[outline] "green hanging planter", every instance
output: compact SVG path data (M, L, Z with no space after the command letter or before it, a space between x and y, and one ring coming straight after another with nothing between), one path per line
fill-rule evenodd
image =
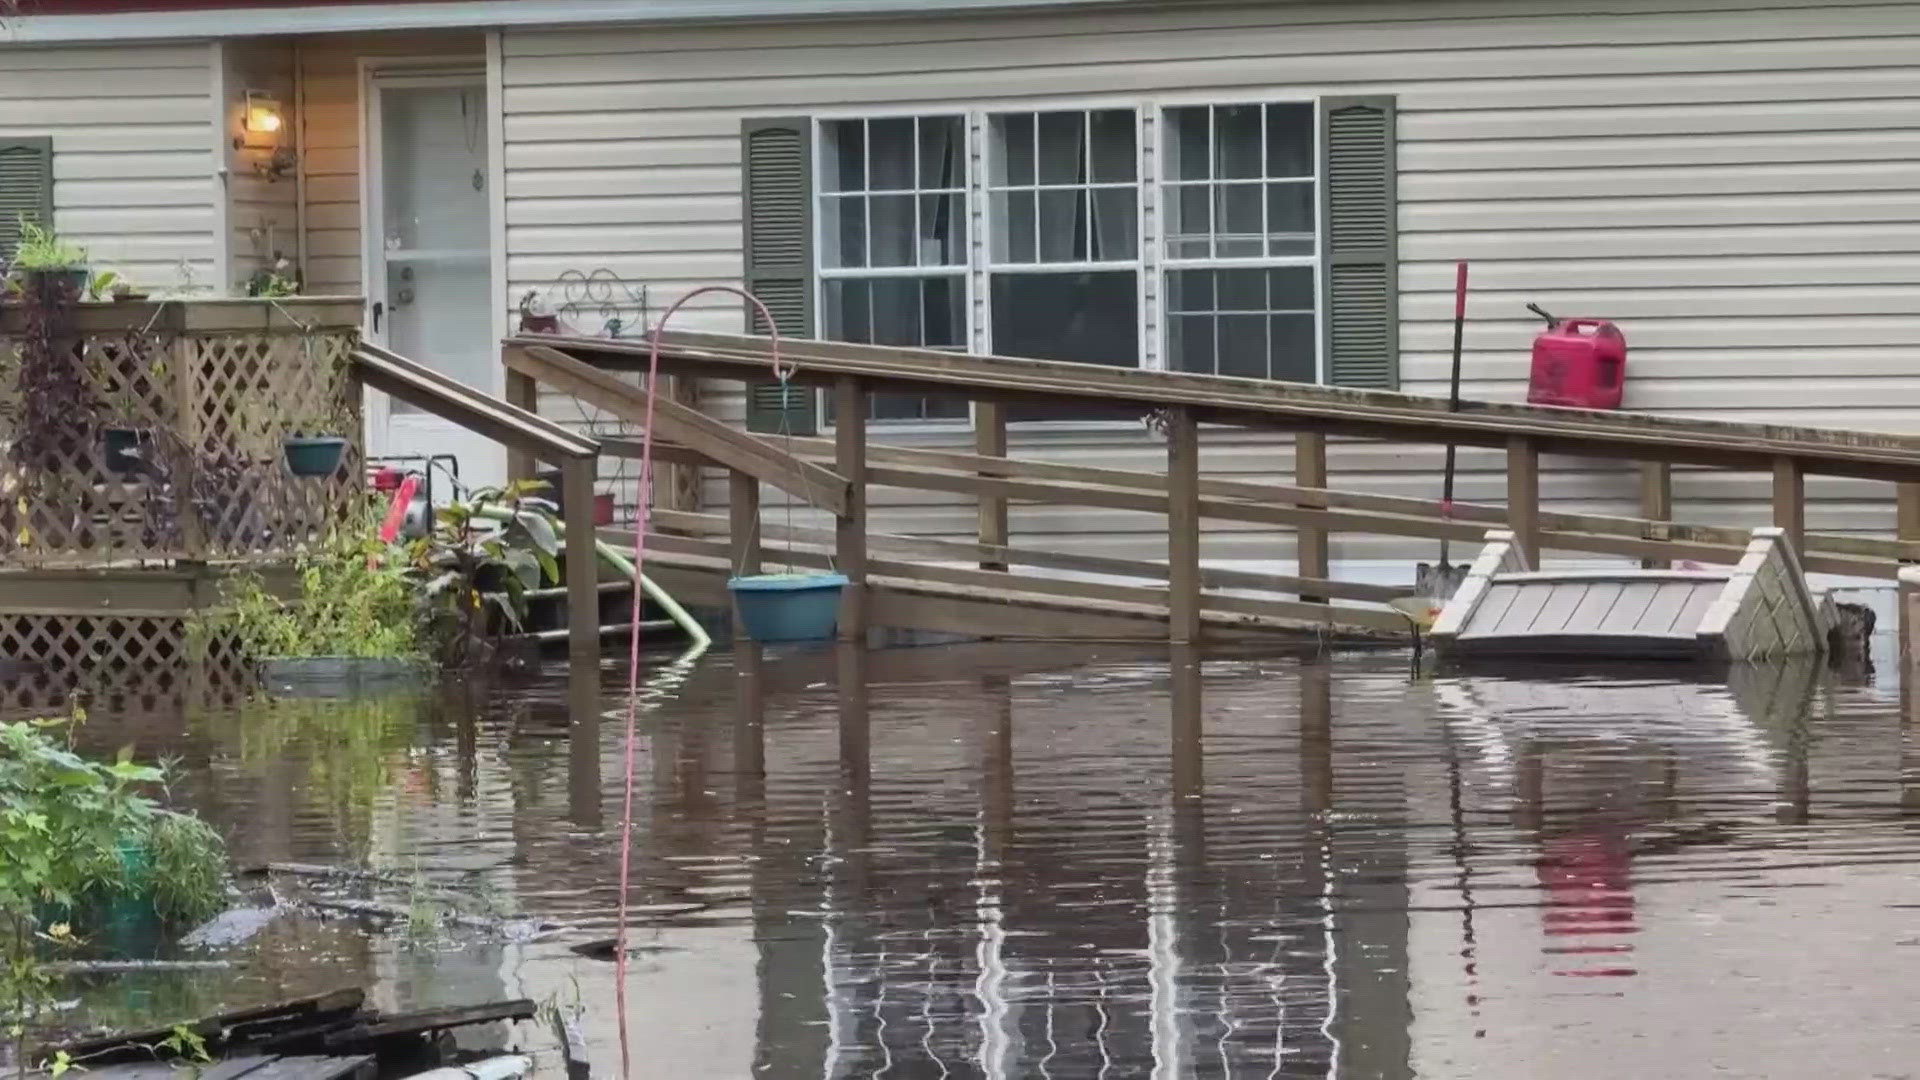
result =
M294 475L304 477L329 477L338 471L344 458L348 440L339 436L289 436L284 441L284 453L289 469Z

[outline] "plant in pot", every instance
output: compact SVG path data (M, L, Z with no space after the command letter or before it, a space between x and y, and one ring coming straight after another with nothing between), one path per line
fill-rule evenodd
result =
M349 440L339 433L342 426L329 416L312 416L300 419L290 426L283 440L283 451L288 468L295 476L324 478L333 476L340 470Z
M427 625L443 667L456 668L498 653L496 637L503 630L519 630L527 614L527 592L546 582L559 583L559 527L552 502L533 496L546 486L540 481L517 481L503 488L483 488L438 509L432 532L408 545L409 576L415 581L426 610Z
M262 662L268 683L278 692L296 691L303 695L338 696L372 683L415 675L423 650L420 604L404 562L380 540L372 518L350 529L344 529L298 562L291 588L274 591L256 574L234 583L226 613L242 650L250 659Z
M73 302L87 295L92 278L88 268L89 256L85 248L62 239L51 230L23 215L19 220L20 239L15 252L10 277L20 290L42 297L47 302Z

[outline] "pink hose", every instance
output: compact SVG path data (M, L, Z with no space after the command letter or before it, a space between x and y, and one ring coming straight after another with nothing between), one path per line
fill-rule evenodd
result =
M615 951L616 973L616 1002L622 1077L632 1077L626 999L628 910L634 794L643 591L641 586L652 495L653 416L660 354L660 335L670 317L692 298L711 292L727 292L741 297L756 308L769 333L774 376L784 383L793 371L780 365L778 328L766 306L750 293L729 285L708 285L689 292L666 309L652 329L646 388L646 405L634 553L633 601L631 615L628 693L625 730L625 769L621 831L617 937Z

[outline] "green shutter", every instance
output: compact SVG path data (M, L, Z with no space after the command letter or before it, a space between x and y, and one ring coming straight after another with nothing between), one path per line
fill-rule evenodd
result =
M744 257L746 288L767 306L782 338L813 338L813 251L811 123L806 117L744 120L742 127ZM806 387L766 382L747 385L747 426L750 431L811 435L818 432L817 395ZM768 332L757 312L749 306L748 319L754 333Z
M1373 389L1395 389L1398 385L1397 239L1396 216L1395 103L1392 97L1324 98L1321 104L1322 272L1324 346L1333 385Z
M51 229L53 219L52 140L45 137L28 138L0 138L0 264L10 264L20 238L20 222L23 217Z

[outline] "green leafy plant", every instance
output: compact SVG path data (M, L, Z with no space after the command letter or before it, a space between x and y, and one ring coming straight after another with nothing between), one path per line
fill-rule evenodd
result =
M300 287L297 277L278 268L284 260L273 269L264 269L257 271L249 277L246 283L246 296L259 298L285 298L297 295Z
M95 920L114 899L147 895L160 918L181 921L200 918L217 908L225 893L226 854L222 837L201 819L166 809L148 793L164 789L165 767L135 761L129 746L111 764L87 758L73 750L72 730L82 716L0 723L0 951L0 1007L10 1010L8 1031L18 1043L16 1059L23 1062L26 1031L48 1003L52 981L40 960L43 947L64 947L76 940L74 927Z
M87 296L89 300L97 301L110 294L114 291L116 284L120 282L120 276L116 271L106 270L95 274L90 278L87 287Z
M19 238L12 265L16 271L24 272L77 269L87 264L89 256L85 248L64 240L35 220L23 214L19 219Z
M452 666L484 657L500 632L520 630L527 611L526 593L545 582L558 583L558 521L554 504L534 495L548 486L542 481L519 481L502 488L481 488L437 511L433 530L409 545L409 575L419 586L428 612L430 629L443 664Z
M296 564L297 591L286 599L269 590L257 575L236 584L230 611L242 649L257 660L294 657L409 658L422 655L419 612L415 586L406 570L370 525L343 533Z

